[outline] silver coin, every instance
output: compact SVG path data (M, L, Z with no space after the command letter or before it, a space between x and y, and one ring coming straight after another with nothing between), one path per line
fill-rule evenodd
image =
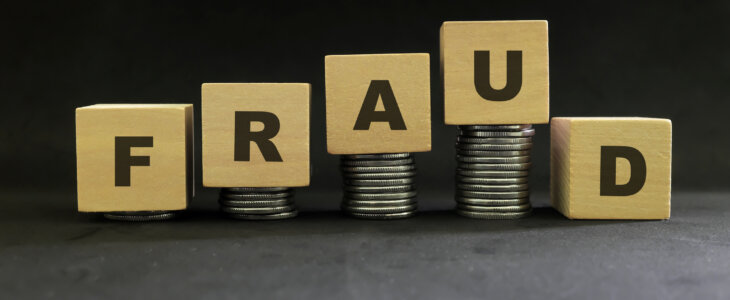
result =
M232 187L228 188L222 188L222 192L229 193L250 193L277 192L281 192L286 191L290 189L289 187Z
M473 177L461 176L457 175L456 180L462 183L481 184L494 185L515 184L519 184L528 183L528 177L501 178L493 178Z
M291 197L294 193L286 192L275 192L273 193L221 193L220 196L221 198L235 200L256 200L273 199L277 199Z
M291 198L287 198L266 200L232 200L223 198L219 200L219 204L226 206L239 207L263 207L280 206L292 204L293 202Z
M457 127L462 130L483 131L516 131L533 128L531 124L523 124L521 125L461 125Z
M414 164L414 161L411 157L407 159L385 160L343 160L342 163L343 166L354 166L371 167L394 166Z
M269 214L273 214L291 211L296 208L292 205L282 205L284 206L261 207L243 207L221 206L220 210L227 213L236 214L247 214L254 215Z
M144 222L153 221L159 221L168 220L174 218L177 214L173 211L141 211L137 212L107 212L102 215L109 220L120 221Z
M350 179L384 179L403 178L407 178L416 176L416 171L406 171L404 172L395 172L373 173L343 173L343 177L349 180Z
M463 190L477 191L494 192L511 192L529 190L529 184L517 184L495 185L476 184L464 183L457 183L457 188Z
M528 170L532 164L530 162L526 163L502 164L488 164L468 163L458 162L457 167L462 169L477 170L488 170L507 171L511 171Z
M391 200L357 200L345 198L343 200L343 204L349 206L367 207L390 206L397 206L415 204L416 202L414 198L399 199Z
M400 192L404 192L408 191L413 190L413 186L409 184L405 185L387 186L355 186L345 185L344 190L348 192L361 193L381 193Z
M469 144L457 143L456 148L460 150L485 151L515 151L531 149L532 147L532 143L516 144Z
M516 163L523 163L530 162L530 156L501 157L487 157L469 156L465 156L457 155L456 157L457 161L469 163L486 163L493 164Z
M457 155L468 156L493 157L508 157L525 156L529 156L531 152L530 150L510 151L509 150L505 151L489 151L469 150L457 149Z
M525 204L508 206L484 206L478 205L458 204L457 207L458 210L474 211L479 212L519 212L526 211L531 209L531 205L528 203Z
M463 130L458 130L458 134L462 136L479 137L523 137L534 136L536 130L529 128L531 129L526 129L518 131L485 131Z
M509 199L522 198L529 197L529 191L505 192L489 192L477 191L457 190L457 195L459 196L471 198L490 199Z
M457 203L461 203L470 205L491 206L503 206L520 205L530 203L529 198L507 199L484 199L464 197L456 196L455 198Z
M525 211L521 212L505 212L501 213L497 212L481 212L460 210L456 210L457 214L467 217L471 218L480 219L500 219L504 220L509 219L517 219L525 217L531 214L532 210Z
M346 192L345 195L346 198L356 200L393 200L398 199L413 198L417 195L417 191L409 191L405 192L383 193L358 193Z
M390 186L399 185L412 184L416 181L412 178L396 178L394 179L346 179L345 184L357 186Z
M343 159L362 160L380 160L401 159L410 158L412 154L408 153L386 153L384 154L365 154L343 155L342 157Z
M381 207L369 206L351 206L343 205L342 209L347 212L366 213L379 214L396 213L413 211L417 209L417 205L413 204L408 205L396 206L385 206Z
M532 137L510 138L481 138L461 136L457 136L457 143L480 144L517 144L532 143Z
M459 168L457 171L457 175L469 177L492 178L505 178L522 177L526 177L530 174L528 171L513 171L491 170L477 170L463 169Z
M357 218L377 220L384 220L401 219L411 217L415 215L415 211L406 211L408 212L392 213L375 214L373 213L366 213L348 212L349 215Z
M374 167L362 167L358 166L348 167L346 166L341 168L343 172L356 173L388 173L399 172L410 171L415 169L415 165L411 164L409 165L392 166Z
M229 214L230 218L249 220L278 220L292 218L298 215L298 210L291 210L293 211L284 212L273 214L263 214L265 215L257 214Z

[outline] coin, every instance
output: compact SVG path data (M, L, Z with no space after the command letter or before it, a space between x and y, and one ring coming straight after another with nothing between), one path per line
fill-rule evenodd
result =
M392 166L374 167L363 167L357 166L349 167L345 166L341 168L343 172L356 173L384 173L401 172L413 170L415 169L415 165L411 164L409 165Z
M349 179L345 180L345 184L357 186L389 186L409 184L414 184L414 178L396 178L394 179Z
M289 198L276 199L266 200L233 200L223 198L219 199L219 204L227 206L240 207L258 207L279 206L292 204L293 201Z
M504 157L525 156L529 156L531 151L527 150L519 150L489 151L469 150L457 149L457 155L468 156L491 157Z
M531 215L532 210L525 211L521 212L505 212L501 213L497 212L481 212L460 210L456 210L457 214L467 217L479 219L517 219L525 217Z
M535 133L534 129L526 129L518 131L485 131L469 130L465 130L459 129L458 131L459 135L465 136L478 137L524 137L533 136Z
M532 143L514 144L471 144L457 143L456 148L461 150L484 151L514 151L532 149Z
M505 171L509 171L528 170L532 164L530 162L526 163L502 164L490 164L468 163L458 162L457 165L458 168L474 170L488 170Z
M344 198L342 203L346 203L349 206L399 206L404 205L415 204L416 202L414 198L399 199L391 200L356 200L352 199Z
M285 205L281 206L259 207L239 207L225 206L221 206L221 211L228 213L237 214L252 214L250 215L257 214L273 214L290 211L294 210L294 206L290 205Z
M457 196L456 199L457 203L469 204L469 205L492 206L501 206L520 205L524 204L529 203L529 198L507 199L484 199L463 197Z
M290 211L272 214L237 214L239 213L230 214L228 215L232 218L248 220L275 220L286 219L294 217L298 215L298 211L294 210Z
M104 217L111 220L120 221L146 222L149 221L159 221L168 220L174 218L177 214L173 211L140 211L138 212L108 212L103 214Z
M415 161L411 158L406 159L386 160L343 160L342 163L345 166L354 166L371 167L394 166L411 164Z
M457 186L458 189L473 191L498 192L508 192L521 191L528 190L529 186L528 184L517 184L495 185L476 184L464 183L458 183Z
M408 184L406 185L384 186L357 186L345 185L344 190L348 192L363 193L379 193L400 192L404 192L409 191L413 189L412 185Z
M406 171L402 172L378 173L351 173L347 172L343 173L343 177L347 179L383 179L402 178L411 177L415 176L416 172L414 171Z
M529 172L524 170L518 171L489 170L478 170L462 169L460 167L457 171L457 175L472 177L497 178L525 177L529 176Z
M520 212L532 209L530 203L525 203L525 204L505 206L488 206L478 205L458 204L456 209L469 211L488 212Z
M284 192L262 193L249 193L251 192L243 193L230 193L222 192L219 197L234 200L254 200L275 199L279 199L293 196L292 192Z
M493 164L516 163L523 163L530 162L530 156L501 157L485 157L469 156L465 156L457 155L456 159L461 162L472 163L486 163Z
M228 193L252 193L273 192L281 192L286 191L290 188L286 187L231 187L227 188L222 188L222 191Z
M352 159L357 160L361 159L365 160L369 160L392 159L402 159L411 157L411 153L388 153L384 154L365 154L343 155L342 158L345 159Z
M416 196L417 192L415 191L409 191L405 192L381 193L358 193L346 192L345 197L356 200L390 200L399 199L412 198Z
M515 131L532 128L532 124L524 124L522 125L461 125L457 127L464 130L483 131Z
M510 138L481 138L461 136L457 136L457 142L461 143L480 144L515 144L532 143L532 137Z
M359 218L367 219L380 220L384 220L399 219L411 217L415 214L415 211L406 211L408 212L392 213L387 213L379 214L367 213L349 212L349 215Z
M477 191L457 190L457 195L470 198L491 199L506 199L523 198L529 196L529 191L504 192L487 192Z
M364 213L377 214L382 214L395 213L406 212L415 210L418 207L414 204L409 204L411 205L391 206L378 207L376 206L351 206L343 205L342 209L349 212Z
M528 183L528 177L501 178L493 178L473 177L469 177L457 175L457 182L476 184L498 185L509 184L517 184Z

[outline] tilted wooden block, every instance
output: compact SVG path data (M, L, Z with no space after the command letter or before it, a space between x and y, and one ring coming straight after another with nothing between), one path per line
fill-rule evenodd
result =
M182 210L186 208L193 191L193 104L98 104L76 109L77 180L78 184L78 210L82 212L103 212L169 210Z
M444 22L440 30L441 64L442 83L444 88L445 123L451 125L486 124L532 124L547 123L549 118L548 31L547 21L473 21L469 22Z
M310 185L310 109L311 87L309 83L204 83L202 87L203 183L205 187L295 187Z
M670 217L671 175L671 121L667 119L639 118L553 118L551 124L551 204L567 217L573 219L666 219Z
M405 54L331 55L325 57L327 144L328 152L332 154L356 154L379 153L422 152L431 151L431 134L429 56L425 53L409 53Z

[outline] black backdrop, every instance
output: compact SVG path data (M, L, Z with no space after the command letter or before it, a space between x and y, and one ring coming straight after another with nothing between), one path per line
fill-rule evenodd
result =
M545 19L549 20L551 103L551 116L643 116L673 119L673 183L675 189L726 189L730 144L723 121L729 107L727 94L730 77L730 1L680 3L665 1L652 4L635 2L554 3L481 0L464 2L452 1L374 1L331 3L306 1L291 3L242 1L234 4L139 1L99 1L92 3L29 4L24 1L7 1L0 5L0 77L0 98L3 102L0 137L0 188L30 188L75 191L74 108L97 103L195 103L197 123L200 119L200 83L209 82L312 82L312 162L315 170L311 189L336 188L338 158L326 153L324 114L324 55L331 54L409 52L431 53L432 85L433 151L417 155L424 191L453 188L453 146L455 130L443 124L442 92L438 70L438 30L443 20ZM547 125L539 125L534 152L533 189L547 191L549 168L549 131ZM200 125L196 123L197 175L200 179Z

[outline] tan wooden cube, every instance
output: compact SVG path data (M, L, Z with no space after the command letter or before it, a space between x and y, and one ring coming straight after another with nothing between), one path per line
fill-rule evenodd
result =
M551 124L551 202L554 207L570 219L668 219L670 215L671 177L671 150L672 144L671 121L667 119L641 118L553 118Z
M82 212L104 212L170 210L185 210L193 192L193 104L99 104L76 109L76 125L78 210Z
M543 19L534 21L474 21L444 22L440 31L440 57L442 81L444 89L445 123L451 125L496 124L534 124L547 123L549 118L548 25Z
M309 83L204 83L202 87L203 185L207 187L291 187L308 186L310 182L310 109L311 87Z
M327 149L330 154L357 154L380 153L423 152L431 150L430 83L429 53L407 53L403 54L342 55L330 55L325 58Z

